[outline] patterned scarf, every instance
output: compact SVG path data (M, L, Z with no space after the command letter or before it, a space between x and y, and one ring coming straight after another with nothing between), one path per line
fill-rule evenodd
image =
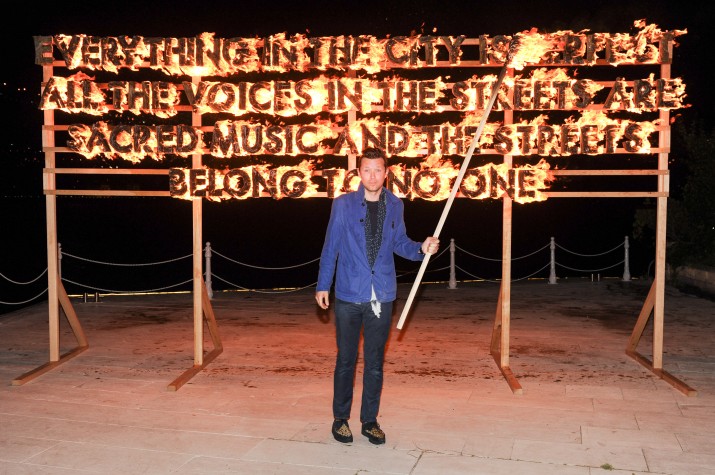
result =
M378 254L381 243L382 237L383 224L385 220L386 212L386 199L384 189L377 203L377 212L376 216L368 211L366 214L365 224L366 248L369 265L372 268Z
M381 243L383 226L386 214L386 195L383 189L377 204L377 212L370 212L370 206L368 203L365 224L366 248L369 265L372 268L378 254ZM374 313L378 319L381 313L381 306L376 297L374 286L371 290L371 306Z

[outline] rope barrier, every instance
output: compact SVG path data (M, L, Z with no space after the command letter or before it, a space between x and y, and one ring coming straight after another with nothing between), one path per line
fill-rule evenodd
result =
M511 281L515 282L532 278L551 266L551 273L548 283L556 283L555 267L574 272L586 273L603 272L624 264L624 280L630 280L628 253L629 245L627 236L624 242L604 252L589 254L575 252L555 243L553 236L550 243L527 254L511 258L512 262L536 255L549 248L551 255L549 263L526 276ZM245 291L269 294L279 294L299 291L316 286L317 282L304 286L296 287L290 286L283 289L279 287L269 290L244 287L218 275L211 271L211 256L215 255L235 264L253 269L270 271L295 269L316 263L320 257L302 263L286 266L271 267L248 264L232 258L211 249L209 242L205 247L206 262L206 283L210 290L212 277L217 279L229 287ZM500 282L500 279L490 279L476 275L463 267L455 263L455 255L457 251L471 257L492 262L502 262L502 259L484 257L455 245L452 238L452 244L433 256L434 261L449 252L450 258L449 265L428 270L434 274L450 270L450 288L456 288L455 270L472 279L488 282ZM599 268L587 269L569 266L557 261L555 257L555 250L558 249L572 255L588 258L600 257L615 251L625 246L625 258L614 264ZM191 283L194 279L188 279L178 283L141 290L120 290L108 289L82 283L60 276L62 281L84 289L112 294L149 293L162 291ZM64 252L59 245L58 259L69 257L81 261L110 266L135 267L167 264L192 257L193 253L176 258L145 263L118 263L90 259ZM36 277L26 282L14 280L1 273L0 278L14 285L28 285L36 282L47 273L47 267ZM47 292L47 287L35 296L26 300L15 302L0 300L0 305L22 305L35 301ZM416 273L416 269L407 271L399 271L397 278Z
M186 284L191 283L194 279L189 279L185 281L167 286L150 289L142 290L115 290L96 287L83 284L64 278L62 278L62 281L66 282L85 288L92 290L99 291L107 293L124 294L148 293L161 291L180 286Z
M10 302L0 301L0 304L9 305L21 305L29 303L37 299L46 293L48 289L46 287L41 293L30 299L24 301L18 302Z
M194 255L190 254L176 258L162 261L151 262L147 263L122 263L106 262L95 260L90 259L77 256L62 251L62 257L71 257L83 261L98 264L116 266L133 267L144 266L159 265L174 262L191 257Z
M585 257L598 257L612 252L624 246L624 243L622 243L617 246L607 251L601 253L593 254L582 254L571 251L556 243L556 247L569 253L580 256Z
M476 280L479 280L491 282L499 282L499 281L478 276L467 271L458 266L454 266L463 273L471 277Z
M476 258L496 262L501 262L502 259L489 258L477 255L469 252L457 246L454 247L464 253ZM516 257L512 257L512 261L523 259L529 257L538 253L549 247L549 244L546 245L528 254L522 256Z
M238 289L252 292L269 294L276 293L287 293L299 291L308 288L313 287L317 285L317 281L310 284L306 286L301 287L282 290L270 290L272 291L253 289L247 288L231 282L213 273L213 277L233 287Z
M248 264L232 259L212 249L212 253L217 255L236 264L256 269L267 270L283 270L296 268L311 264L320 260L320 257L304 263L290 266L276 267L265 267Z
M47 267L43 272L33 279L29 281L25 282L21 282L13 280L5 276L4 274L0 273L0 277L1 277L10 282L17 285L27 285L33 283L38 280L47 272Z
M470 273L458 266L456 266L457 269L475 279L484 281L493 282L499 282L502 280L496 279L490 279L477 276ZM546 265L529 275L516 279L511 279L511 282L516 282L527 279L531 278L540 272L544 270L550 266L550 263L547 263Z
M512 279L512 282L520 281L521 280L525 280L530 278L537 274L545 269L550 266L550 263L547 263L545 266L531 274L527 276L517 279Z
M572 271L589 272L597 272L606 270L611 269L615 267L624 263L626 261L622 260L621 261L613 265L607 267L596 269L582 269L572 268L557 262L556 265Z
M398 271L402 273L397 275L397 278L412 274L415 274L418 270L414 269L413 270L403 271ZM426 272L437 272L445 270L450 269L450 266L445 266L440 268L427 270Z

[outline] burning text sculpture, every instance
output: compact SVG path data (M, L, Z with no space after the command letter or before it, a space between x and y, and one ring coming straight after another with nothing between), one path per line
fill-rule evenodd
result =
M370 36L308 37L281 34L264 38L222 38L206 33L191 38L101 37L82 35L36 37L36 63L78 71L66 77L51 75L43 82L40 108L103 119L95 122L84 120L57 127L66 132L66 151L97 160L174 161L206 156L211 166L172 166L168 171L171 196L217 200L269 196L274 198L324 196L333 197L357 185L345 159L367 147L378 146L392 156L388 184L399 197L444 200L460 166L451 162L465 155L497 80L492 70L503 66L512 36L399 36L383 39ZM520 61L499 87L493 110L503 118L487 122L474 152L484 161L466 174L457 196L475 199L509 197L520 203L547 199L543 191L554 179L550 160L581 155L654 153L653 135L669 125L658 120L657 112L685 107L685 86L679 78L655 78L653 73L630 79L618 76L608 81L582 78L582 68L628 65L655 66L672 63L672 49L683 30L664 31L638 20L634 35L563 31L544 34L534 31L520 33ZM508 156L519 163L490 163L486 158ZM191 115L191 125L181 121L181 115ZM147 78L136 78L136 71L146 71ZM469 77L452 77L467 70Z

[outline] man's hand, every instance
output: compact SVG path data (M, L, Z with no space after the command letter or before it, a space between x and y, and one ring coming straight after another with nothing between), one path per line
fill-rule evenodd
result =
M425 239L421 246L421 249L424 254L435 254L439 249L439 244L440 242L438 238L433 236L430 236Z
M329 305L329 291L317 291L315 295L316 300L319 306L323 309L328 309Z

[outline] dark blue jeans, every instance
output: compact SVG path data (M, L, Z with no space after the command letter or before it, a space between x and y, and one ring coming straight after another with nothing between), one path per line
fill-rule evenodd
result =
M381 303L381 313L379 319L373 312L370 303L353 303L335 299L335 312L336 335L338 351L334 375L333 416L340 419L349 419L353 398L353 391L361 329L363 330L363 351L364 365L363 388L360 419L362 423L377 421L383 381L383 371L384 353L391 326L393 302Z

